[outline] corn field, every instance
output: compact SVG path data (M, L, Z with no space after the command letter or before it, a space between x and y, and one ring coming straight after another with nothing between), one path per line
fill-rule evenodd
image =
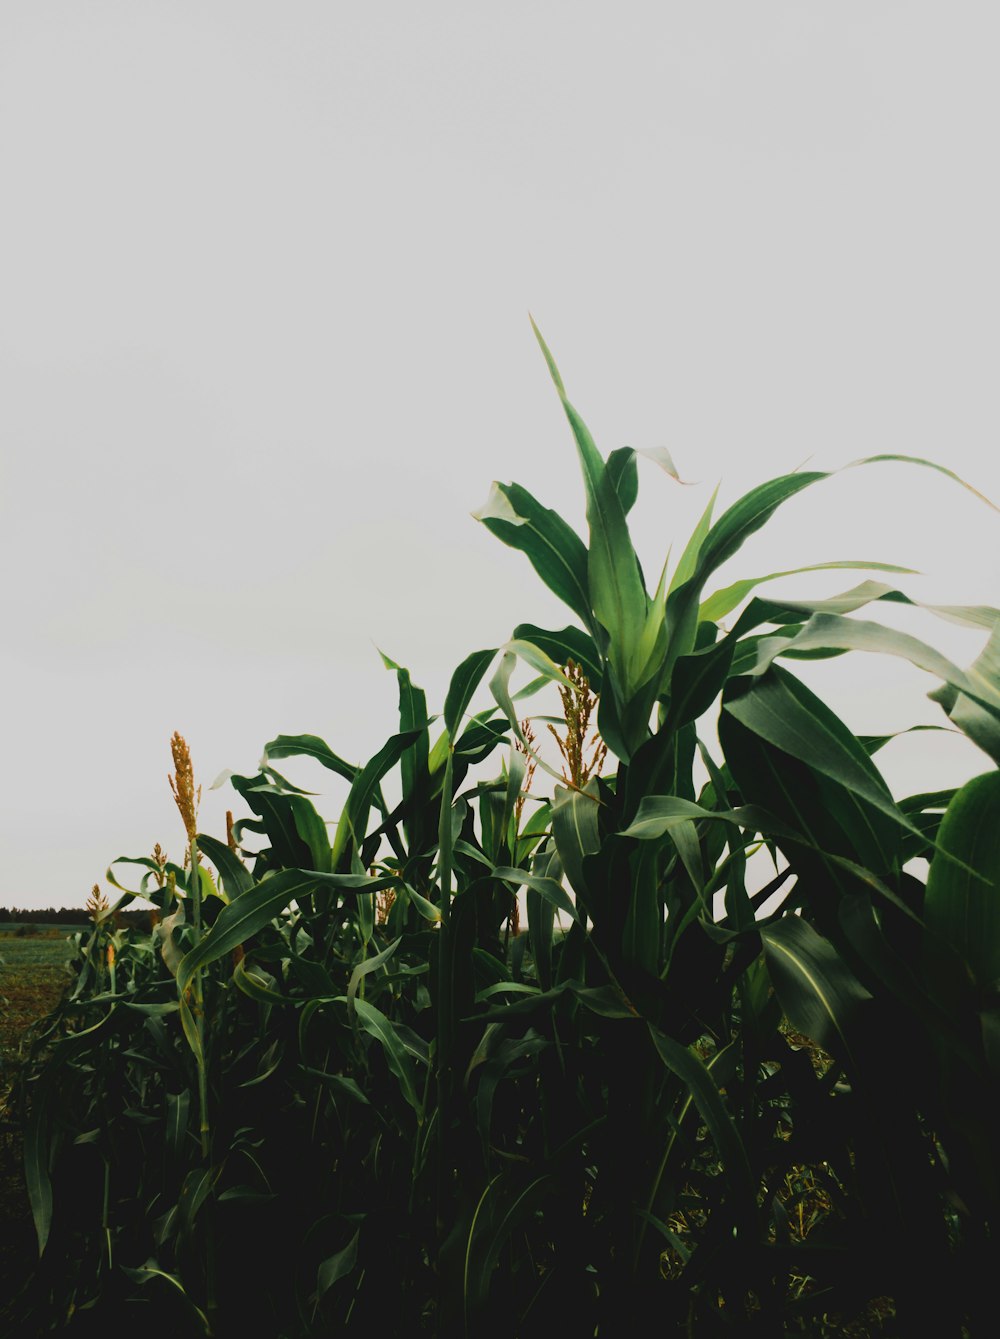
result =
M1000 612L955 605L931 611L984 631L986 649L969 669L877 619L880 605L910 606L908 596L871 574L834 599L782 601L757 593L763 577L716 585L715 572L824 472L806 469L762 483L715 518L712 504L651 591L627 526L639 485L635 450L600 453L538 336L571 429L587 499L585 538L519 484L495 484L478 521L526 560L572 615L563 629L524 625L460 663L437 716L406 668L385 660L399 687L399 720L375 756L356 766L312 734L270 740L257 775L230 777L238 817L216 836L198 829L198 782L186 740L173 737L171 786L184 829L183 851L115 860L78 942L73 985L37 1032L20 1084L27 1178L38 1243L38 1265L14 1304L13 1333L84 1333L121 1319L170 1336L235 1335L621 1336L635 1323L674 1335L989 1334L1000 1205ZM876 762L889 737L858 737L795 675L795 661L857 653L902 657L934 677L942 721L981 749L983 772L958 789L894 797ZM346 781L349 797L333 825L279 768L307 757ZM141 896L157 908L152 932L119 925L114 914ZM531 716L534 695L556 685L559 717ZM901 567L849 560L823 566L900 575ZM946 468L898 456L899 468Z

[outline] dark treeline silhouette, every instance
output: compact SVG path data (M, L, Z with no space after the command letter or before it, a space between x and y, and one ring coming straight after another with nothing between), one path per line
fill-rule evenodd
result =
M0 925L13 923L43 926L86 926L91 924L91 916L84 907L62 908L49 907L45 908L24 908L0 906ZM149 910L126 910L116 913L116 918L120 924L135 926L148 929L150 922Z

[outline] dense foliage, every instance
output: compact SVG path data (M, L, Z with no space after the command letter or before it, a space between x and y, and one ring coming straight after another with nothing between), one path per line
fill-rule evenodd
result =
M175 1335L248 1333L295 1337L340 1332L490 1336L620 1335L632 1317L655 1317L663 1334L891 1333L987 1333L978 1281L992 1272L1000 1188L997 1083L1000 1067L1000 614L980 607L937 611L988 632L986 651L967 672L915 639L853 614L908 597L874 580L817 603L760 599L751 580L712 590L712 576L785 502L827 476L804 470L761 484L713 521L711 504L674 566L649 593L626 523L637 494L636 452L599 453L542 345L574 435L587 495L587 541L517 484L497 484L479 520L524 555L575 618L557 631L522 624L504 646L474 652L456 670L439 720L406 669L386 662L399 683L399 728L364 766L349 765L315 735L281 736L267 744L259 773L230 779L250 813L221 840L196 830L196 787L184 741L174 737L175 794L188 834L184 861L142 856L139 888L160 911L152 933L116 924L110 908L80 938L76 982L39 1035L25 1087L27 1168L41 1260L22 1301L23 1322L53 1329L120 1315ZM873 760L886 738L857 738L788 666L853 650L902 656L938 677L937 703L984 752L984 773L960 789L894 798ZM304 755L346 779L350 794L333 832L279 766ZM564 720L525 716L532 693L556 682ZM561 776L541 756L545 723L558 733ZM747 879L752 852L771 853L771 875ZM519 664L534 676L519 694L511 686ZM488 683L494 705L471 711Z

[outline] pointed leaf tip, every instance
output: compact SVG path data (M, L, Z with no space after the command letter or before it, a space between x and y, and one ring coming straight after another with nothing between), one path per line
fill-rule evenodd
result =
M566 397L565 387L555 361L533 317L529 311L529 319L534 333L547 364L550 374L560 396L564 401Z

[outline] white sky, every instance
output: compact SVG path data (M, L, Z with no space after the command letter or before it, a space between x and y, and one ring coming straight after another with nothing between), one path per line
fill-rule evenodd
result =
M991 4L861 3L378 3L8 3L0 13L0 517L3 719L0 904L79 904L114 856L146 854L157 839L179 857L182 832L166 783L172 730L185 733L206 786L224 767L249 773L275 733L317 732L345 757L365 761L395 728L395 687L374 646L410 668L438 711L451 670L473 648L500 644L521 619L559 627L570 619L526 564L471 519L494 478L517 481L579 523L583 504L571 439L527 323L532 309L600 446L668 446L691 490L644 467L634 530L649 573L686 534L720 476L723 502L811 457L823 469L883 450L934 457L1000 500L997 394L1000 204L997 182L997 8ZM908 563L929 576L902 582L917 598L1000 603L999 516L933 473L883 464L837 478L792 501L719 579L852 556ZM812 667L811 676L859 732L939 720L925 675L870 659ZM989 764L961 739L917 734L882 755L897 793L961 781ZM907 624L967 664L981 641L930 619ZM785 584L787 593L831 594L859 578L827 573ZM202 827L219 834L230 791L205 796ZM303 785L325 778L286 764Z

